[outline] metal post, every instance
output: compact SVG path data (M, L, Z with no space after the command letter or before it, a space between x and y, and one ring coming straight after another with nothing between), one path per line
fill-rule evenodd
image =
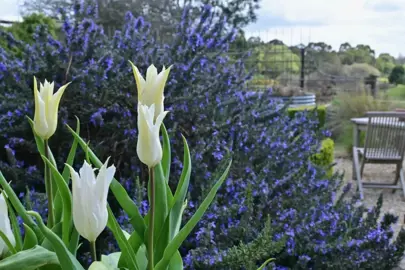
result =
M305 68L305 48L301 48L300 50L301 54L301 64L300 81L300 86L301 90L304 90L305 82L305 76L304 72Z

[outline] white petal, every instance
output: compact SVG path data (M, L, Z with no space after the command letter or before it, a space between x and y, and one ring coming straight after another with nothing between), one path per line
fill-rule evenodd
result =
M158 135L160 130L161 124L162 124L164 119L169 111L163 111L165 112L161 112L157 117L154 128L156 129L154 131L158 133Z
M94 171L91 165L87 163L86 159L83 164L83 165L79 171L80 175L80 177L83 181L84 184L86 184L86 186L94 186L96 181L96 179Z
M106 162L101 167L97 176L96 183L96 189L98 201L99 202L106 205L108 192L109 190L109 186L111 183L113 179L116 169L114 165L111 166L107 168L107 166L109 158L108 158Z
M46 107L45 103L41 97L42 96L37 96L37 101L38 107L35 108L36 112L34 119L34 129L37 135L44 139L48 139L48 136L49 126L47 122L46 111Z
M8 211L8 207L3 193L1 193L0 196L0 231L2 231L6 236L10 242L14 247L16 243L14 235L11 229L10 218L9 220ZM9 250L8 249L8 248L3 240L0 237L0 256Z

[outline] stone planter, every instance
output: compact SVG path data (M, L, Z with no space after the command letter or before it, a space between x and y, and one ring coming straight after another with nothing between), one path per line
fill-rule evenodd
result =
M280 96L274 96L274 100L277 100L283 103L291 102L289 106L291 108L295 107L308 106L312 106L316 105L316 95L312 93L307 93L307 94L299 96L284 97Z

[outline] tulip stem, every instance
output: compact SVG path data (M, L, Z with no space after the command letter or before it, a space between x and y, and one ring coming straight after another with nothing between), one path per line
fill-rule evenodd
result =
M96 245L96 242L95 241L91 241L90 243L90 247L92 259L93 261L97 261Z
M45 161L45 184L46 192L48 203L48 219L47 224L48 228L52 228L54 224L53 201L53 190L52 186L51 169ZM44 140L44 147L45 157L49 160L48 140Z
M154 268L154 227L155 205L155 189L154 176L154 172L153 168L149 168L150 187L150 201L149 222L149 228L148 233L149 231L148 246L148 270L153 270Z

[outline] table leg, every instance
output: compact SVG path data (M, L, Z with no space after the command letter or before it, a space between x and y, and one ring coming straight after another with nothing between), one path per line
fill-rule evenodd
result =
M359 126L357 124L353 124L353 147L359 147L360 142L359 141L359 132L360 134ZM352 165L352 179L355 180L355 167L354 160L353 158Z

